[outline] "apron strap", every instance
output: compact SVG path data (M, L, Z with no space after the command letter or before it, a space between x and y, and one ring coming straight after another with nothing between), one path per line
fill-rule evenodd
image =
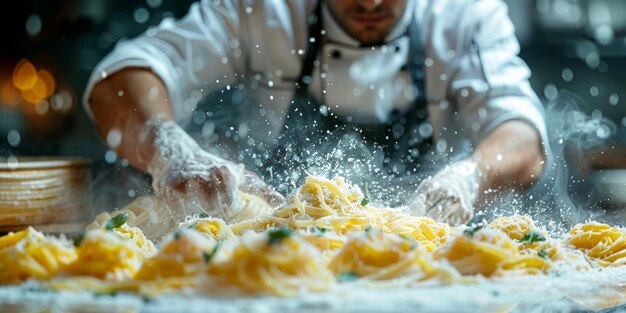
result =
M415 102L418 109L426 109L426 92L425 83L424 60L424 56L421 39L420 32L415 15L413 14L407 31L409 38L409 55L408 66L414 86L416 87L418 93Z
M322 0L317 3L314 13L308 17L309 24L309 28L308 32L309 38L305 56L302 64L303 64L300 75L296 83L294 97L305 95L308 93L308 88L312 81L312 74L314 70L314 64L320 49L323 35L322 8Z

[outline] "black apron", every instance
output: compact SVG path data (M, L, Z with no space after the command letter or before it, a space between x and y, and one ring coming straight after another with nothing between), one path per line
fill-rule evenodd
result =
M420 135L419 128L427 123L427 113L423 64L424 58L417 24L414 14L407 30L410 46L406 69L409 70L413 85L417 92L415 102L407 112L392 112L386 123L373 125L361 125L350 122L332 112L327 105L319 103L308 91L321 47L325 39L324 35L320 1L316 7L315 14L307 20L314 22L309 25L309 42L303 62L301 74L295 86L294 97L282 133L277 140L275 148L270 153L266 153L263 171L263 177L281 192L287 193L294 187L299 186L306 175L319 174L332 177L338 175L347 177L351 183L362 184L373 179L395 181L394 186L403 185L402 178L406 178L413 183L420 181L415 176L419 173L428 175L427 165L423 161L426 154L434 155L432 148L432 132L425 138ZM338 162L348 163L343 171L333 172L332 158L339 158ZM327 171L321 173L311 168L323 168L328 160ZM389 184L380 183L380 188L391 192ZM352 170L357 162L364 168ZM379 174L364 173L370 170Z

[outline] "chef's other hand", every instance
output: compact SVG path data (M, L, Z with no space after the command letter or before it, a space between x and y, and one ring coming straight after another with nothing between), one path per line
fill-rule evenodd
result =
M424 180L418 187L414 197L408 204L412 214L430 217L439 222L443 222L456 226L469 222L474 217L474 204L477 198L481 182L483 176L476 162L472 160L464 160L459 162L453 163L447 166L435 175Z
M174 121L148 123L146 136L153 136L155 151L154 155L148 166L148 172L152 175L154 192L166 200L178 223L188 215L206 213L213 217L226 219L241 210L241 203L240 190L260 196L273 204L282 201L282 196L271 189L257 176L247 171L241 166L216 156L204 150L181 128Z

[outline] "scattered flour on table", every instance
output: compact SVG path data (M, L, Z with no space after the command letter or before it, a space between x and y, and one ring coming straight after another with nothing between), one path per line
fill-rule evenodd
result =
M474 284L458 284L446 286L427 286L398 289L380 289L362 286L359 282L342 284L330 293L305 293L296 298L252 297L212 298L206 295L188 293L164 295L152 299L130 294L96 295L87 292L77 293L46 291L39 283L31 282L21 285L0 288L0 312L191 312L305 312L460 312L565 312L595 310L623 305L626 300L626 271L618 268L608 268L598 272L574 273L558 276L511 277L499 281L489 280Z

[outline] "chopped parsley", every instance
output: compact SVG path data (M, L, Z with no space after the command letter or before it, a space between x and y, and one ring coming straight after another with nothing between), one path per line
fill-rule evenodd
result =
M209 218L210 216L206 213L201 213L200 215L199 213L199 218Z
M115 297L117 295L117 291L100 291L93 294L97 297L106 296Z
M291 237L292 233L292 230L288 227L284 226L280 226L282 227L278 228L268 231L269 243L271 245L277 244L281 242L283 239Z
M545 236L541 233L536 231L531 231L527 233L519 240L520 243L524 243L524 244L528 243L532 243L544 241L546 240Z
M149 296L142 296L142 299L144 303L149 303L154 301L154 298L153 298Z
M482 225L481 225L474 227L470 227L464 230L463 233L468 236L473 237L474 234L484 228L484 226Z
M210 253L206 252L203 252L203 258L205 263L208 264L210 263L212 259L220 248L220 242L218 242Z
M30 286L25 290L28 292L44 292L49 291L41 286Z
M319 236L321 236L329 230L327 229L322 227L316 226L314 226L314 233L315 233Z
M414 250L417 246L417 241L414 239L403 235L399 235L402 239L409 242L409 250Z
M126 222L128 218L128 214L126 213L121 213L110 219L105 223L105 229L110 230L121 227Z
M353 281L359 279L359 275L357 273L353 272L345 272L338 275L337 276L337 280L340 282L346 282Z
M174 238L175 240L179 240L182 236L182 230L180 229L178 230L174 233Z
M84 233L79 235L73 239L74 246L76 247L80 246L80 245L84 239Z
M547 259L548 257L548 253L544 250L543 249L538 252L538 256L544 259Z
M375 229L371 226L367 226L364 231L367 233L370 233Z
M361 202L361 206L365 206L369 204L370 202L371 197L368 189L368 185L366 182L365 187L365 195Z

